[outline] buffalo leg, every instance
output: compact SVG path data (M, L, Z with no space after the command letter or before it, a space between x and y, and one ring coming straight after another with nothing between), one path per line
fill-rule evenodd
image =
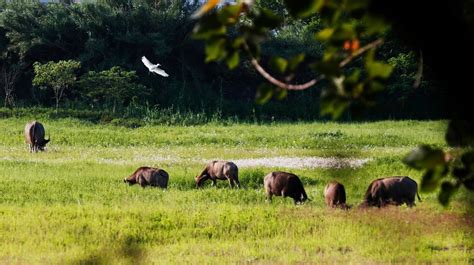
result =
M407 199L405 202L409 208L413 208L411 207L415 206L414 198L412 199Z
M212 184L211 182L211 186L216 187L217 187L217 184L216 179L212 178L211 177Z
M271 192L267 192L266 196L266 198L267 196L266 201L270 203L272 202L272 193Z
M232 178L228 178L229 183L231 188L234 188L235 185L233 179Z
M140 176L137 176L137 181L142 188L145 188L146 184L146 182L142 175L138 175Z
M378 208L384 207L385 205L385 201L381 198L380 197L377 203Z
M240 188L240 183L238 179L237 178L233 181L235 181L237 188L241 189Z

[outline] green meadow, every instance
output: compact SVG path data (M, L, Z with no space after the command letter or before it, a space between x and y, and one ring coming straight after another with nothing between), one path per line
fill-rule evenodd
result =
M474 263L474 197L462 188L446 209L438 204L436 193L420 193L422 200L412 209L405 206L369 209L357 209L370 181L380 176L407 175L420 182L421 173L404 165L400 160L419 143L446 148L444 138L446 121L390 121L355 123L316 122L310 123L214 123L192 126L172 126L152 125L134 128L88 122L76 119L40 119L51 139L46 152L29 153L23 134L24 125L33 118L15 117L0 119L0 263L26 264L71 263L87 264L190 263L195 264L226 263L351 263L362 264L385 263L439 263L470 264ZM230 190L227 182L221 181L214 188L208 183L201 189L196 189L194 179L208 161L215 159L236 160L277 157L314 157L344 159L363 159L367 162L359 167L329 167L285 168L286 164L239 168L239 178L243 188ZM277 170L289 171L299 175L311 200L303 205L295 206L290 198L274 197L272 204L265 201L263 178L266 173ZM122 181L138 167L146 165L164 168L170 175L168 190L129 186ZM334 179L345 185L349 204L354 207L348 211L325 208L322 192L327 182Z

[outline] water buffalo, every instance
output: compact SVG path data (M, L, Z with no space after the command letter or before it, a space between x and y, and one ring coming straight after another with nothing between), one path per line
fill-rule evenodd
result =
M324 190L324 194L326 205L333 208L339 207L343 209L348 209L348 207L346 204L346 194L344 186L340 183L336 181L331 181L331 182L327 184Z
M264 177L264 185L266 193L267 199L271 201L273 195L278 196L289 197L293 198L295 204L300 204L309 199L308 198L301 181L298 176L290 173L284 172L272 172Z
M30 152L44 151L45 145L51 140L49 139L45 139L45 130L42 124L36 121L32 121L32 122L26 124L24 131L26 144L27 143L29 146Z
M139 167L133 174L128 177L124 179L124 182L130 184L128 185L133 185L138 183L142 188L148 185L153 186L164 188L167 188L169 177L168 173L162 169L150 167Z
M418 193L418 186L416 182L412 179L406 176L396 176L392 177L380 178L373 181L369 186L365 194L364 200L360 206L374 206L381 207L390 204L401 205L405 203L410 207L415 206L415 196L417 196L419 201L421 201L420 197Z
M208 163L205 168L200 175L196 176L195 179L197 187L200 187L205 180L211 179L213 187L214 185L215 187L217 179L224 180L228 180L231 188L232 188L236 185L240 189L240 183L238 179L238 168L233 162L221 161L213 161Z

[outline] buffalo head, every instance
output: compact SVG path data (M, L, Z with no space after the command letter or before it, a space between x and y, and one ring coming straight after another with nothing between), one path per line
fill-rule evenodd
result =
M198 187L198 188L202 186L202 184L204 181L205 180L208 178L208 175L200 175L202 176L196 175L198 176L195 176L196 187Z
M50 142L50 137L47 139L40 139L36 142L37 146L37 147L40 151L44 151L45 147L48 142Z

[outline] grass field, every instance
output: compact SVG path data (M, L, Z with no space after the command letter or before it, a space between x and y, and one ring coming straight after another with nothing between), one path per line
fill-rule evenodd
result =
M0 119L0 263L103 263L118 264L141 263L307 263L441 263L472 264L474 260L474 229L473 196L462 189L446 209L437 204L436 193L421 193L422 201L410 210L407 206L364 210L354 208L348 211L326 209L321 193L328 180L336 179L345 185L349 204L358 205L371 180L380 176L408 175L418 181L421 173L406 167L400 160L410 150L421 143L444 147L444 121L390 121L367 123L277 123L264 125L246 124L222 125L216 123L197 126L146 126L135 129L90 123L74 119L41 119L52 139L46 153L29 154L23 139L23 128L29 118ZM230 190L226 182L220 181L217 188L207 185L202 189L195 189L194 178L210 159L230 160L275 157L298 157L369 158L369 162L358 168L315 168L287 169L283 166L240 168L240 179L244 189ZM289 170L299 175L311 200L302 206L294 206L292 200L276 197L271 204L264 201L263 175L274 170ZM171 176L168 190L125 185L122 180L138 167L145 165L163 167Z

